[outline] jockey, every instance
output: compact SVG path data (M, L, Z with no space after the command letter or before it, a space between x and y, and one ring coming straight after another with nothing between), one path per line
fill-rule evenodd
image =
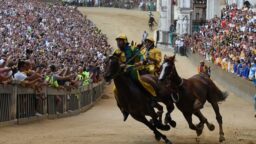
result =
M129 45L127 37L125 34L121 34L116 38L118 49L115 50L113 54L119 57L120 62L122 62L121 66L125 66L127 72L129 73L132 80L138 82L154 97L156 96L156 93L153 87L149 84L141 80L137 68L143 65L144 59L144 58L139 49L140 48L134 48ZM125 112L120 108L124 116L124 120L126 120L128 116L128 113ZM114 94L117 95L118 95L117 89L115 87L114 89Z
M149 15L149 19L148 23L149 25L153 25L154 23L157 24L157 22L155 20L153 15L151 11L150 11Z
M209 76L210 78L210 68L208 68L205 64L203 60L200 61L200 66L198 66L198 74L205 74ZM198 97L196 97L196 99L194 103L194 109L198 109L202 108L203 105Z
M210 68L206 66L203 60L201 61L200 62L200 66L198 67L198 71L199 75L201 73L207 74L210 78Z
M156 48L154 44L154 42L155 42L153 38L147 38L145 41L145 48L141 51L144 56L145 61L144 62L145 66L146 65L144 68L146 72L152 74L156 74L160 67L160 65L162 58L162 54L160 50L161 49Z

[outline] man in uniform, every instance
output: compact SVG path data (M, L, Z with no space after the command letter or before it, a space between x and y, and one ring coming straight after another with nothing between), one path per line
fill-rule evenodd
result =
M139 82L154 98L156 95L156 93L153 87L149 84L141 80L137 69L138 67L143 65L144 61L144 58L139 49L141 48L133 48L129 45L127 37L125 34L120 34L116 39L118 48L114 51L113 55L115 55L119 57L119 61L122 63L121 66L126 68L126 72L128 72L129 73L132 80L136 82ZM124 118L124 122L126 120L129 114L126 112L119 106L120 109L123 114ZM118 92L116 88L114 88L114 94L118 96Z
M147 38L145 41L145 47L142 51L141 53L144 55L144 59L145 59L144 63L146 66L144 68L145 71L150 74L157 75L158 69L159 71L161 61L162 59L162 55L160 49L156 48L154 44L154 42L155 42L153 38Z

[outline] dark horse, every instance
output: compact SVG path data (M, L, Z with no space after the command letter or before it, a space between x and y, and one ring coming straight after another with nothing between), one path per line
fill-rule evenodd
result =
M149 25L150 30L152 31L155 23L156 25L157 23L154 18L154 17L151 16L149 19L148 23Z
M154 132L156 140L158 140L158 141L162 139L164 140L166 144L171 144L171 141L168 140L167 137L158 131L157 128L163 130L168 130L171 128L167 125L163 125L158 119L157 120L158 116L151 105L152 97L144 88L132 80L127 72L124 72L124 70L121 66L121 62L120 62L118 57L114 55L107 60L106 65L105 73L104 77L106 81L111 81L109 80L114 79L114 82L118 93L115 97L118 106L122 112L126 112L130 114L134 119L143 123L147 126ZM146 118L145 116L150 116L152 119L153 123L149 122Z
M171 99L175 100L176 104L178 108L183 114L189 125L191 129L196 131L198 136L202 134L203 129L205 122L209 130L213 131L215 127L213 124L209 123L207 119L203 115L200 111L200 109L194 109L194 105L195 99L199 99L202 106L205 104L206 100L211 104L215 112L216 116L219 126L219 136L220 134L219 141L221 142L225 140L222 125L222 117L219 110L218 102L225 100L228 95L227 93L222 93L220 90L213 82L209 77L204 74L198 74L188 79L182 79L178 74L176 70L175 63L175 56L165 58L159 78L160 81L169 85L172 92L175 91L177 97ZM192 122L192 114L196 115L199 118L200 122L196 127Z

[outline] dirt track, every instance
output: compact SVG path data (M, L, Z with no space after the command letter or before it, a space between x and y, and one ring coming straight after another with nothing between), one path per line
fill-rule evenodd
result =
M30 124L0 128L0 144L100 144L153 144L157 143L154 139L153 133L143 125L130 118L124 124L121 114L116 106L112 91L112 86L108 86L105 91L103 99L94 107L85 113L72 117L55 120L46 120ZM256 144L256 120L253 116L253 107L251 102L246 101L240 97L230 93L228 99L219 106L223 117L226 140L223 144ZM147 30L147 13L115 9L81 9L90 19L94 21L99 28L108 35L110 43L115 47L115 43L114 39L116 35L122 32L126 33L129 39L139 41L144 30ZM189 129L188 126L180 112L176 109L173 116L177 123L177 127L168 132L163 132L176 144L196 144L196 133ZM212 109L209 104L206 104L203 112L210 122L214 123L216 128L214 132L209 132L207 128L204 129L204 132L200 138L200 144L214 144L218 143L218 127L213 110ZM191 64L187 58L181 57L177 57L177 67L178 71L182 77L186 78L196 73L196 68ZM225 90L225 86L217 85L224 90Z

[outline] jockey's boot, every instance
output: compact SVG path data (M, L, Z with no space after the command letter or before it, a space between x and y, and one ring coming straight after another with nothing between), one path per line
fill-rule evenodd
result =
M196 99L193 106L194 110L197 111L201 109L202 107L203 109L203 106L200 100L198 99Z

